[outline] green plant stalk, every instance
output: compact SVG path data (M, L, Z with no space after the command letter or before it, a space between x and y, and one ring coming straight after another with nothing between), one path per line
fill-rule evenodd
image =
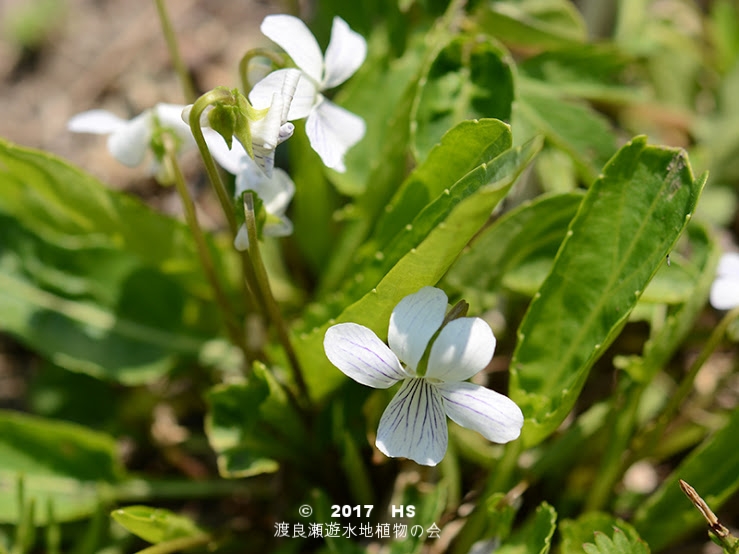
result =
M701 352L691 365L690 369L681 382L677 390L670 398L667 404L652 426L648 427L632 441L634 455L630 458L631 462L648 457L653 451L657 441L663 434L672 417L692 390L694 381L703 365L722 341L729 326L739 315L739 306L727 313L711 334Z
M190 75L182 59L175 34L163 0L155 0L158 14L163 34L174 66L179 78L182 87L185 100L187 104L193 103L197 97L195 91Z
M54 508L54 504L52 499L47 499L47 523L45 537L46 554L60 554L61 536L60 526L56 518Z
M509 489L522 447L521 441L515 441L505 446L504 454L490 473L484 492L480 497L474 510L470 515L455 542L453 554L463 554L469 552L473 544L482 538L488 524L487 520L488 516L486 507L487 499L497 492L503 492Z
M198 222L195 206L188 190L176 156L175 146L170 135L164 134L164 143L169 173L173 176L175 186L183 204L186 221L194 238L199 258L205 274L212 288L216 302L221 310L223 318L232 342L242 350L247 367L249 358L245 340L245 333L243 327L238 324L238 318L234 312L217 276L214 262L203 231Z
M238 231L238 227L231 200L205 140L200 123L201 116L206 107L220 101L233 101L233 95L229 90L217 88L204 94L193 104L189 118L190 127L204 163L210 181L217 196L223 212L228 222L232 238L235 238ZM242 271L245 281L243 291L243 297L247 313L252 303L250 294L258 298L262 307L266 303L259 296L259 287L251 264L244 263L242 258Z
M271 50L262 48L257 48L249 51L242 57L239 63L239 73L243 94L247 95L253 86L248 77L248 72L249 64L253 58L261 57L269 59L272 63L274 68L278 68L285 67L286 62L284 56Z
M249 250L244 252L245 258L248 256L251 265L253 266L261 297L265 302L268 315L275 326L279 339L288 358L293 373L293 377L304 400L305 405L310 406L310 396L303 377L301 366L291 343L286 323L281 313L278 305L272 293L267 272L260 254L253 200L253 195L250 191L244 194L244 204L246 225L249 241Z
M633 382L628 375L624 374L620 389L616 394L610 410L611 416L609 420L607 444L600 468L586 500L585 511L596 511L602 509L605 505L615 484L626 469L624 462L634 428L638 409L644 388L642 384Z
M137 554L167 554L207 544L213 540L212 535L204 533L190 537L183 537L174 539L154 545L139 551Z
M233 212L232 203L214 160L209 150L203 134L200 122L203 111L210 105L221 101L228 102L233 100L232 94L225 89L216 88L204 94L193 103L189 118L189 124L204 163L206 171L220 203L233 237L237 235L238 227L236 218Z

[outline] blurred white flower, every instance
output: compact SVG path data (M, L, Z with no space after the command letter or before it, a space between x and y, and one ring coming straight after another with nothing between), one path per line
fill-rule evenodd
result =
M171 131L179 142L179 151L195 145L190 128L182 120L180 116L184 106L165 103L160 103L130 120L125 120L106 110L98 109L87 111L74 116L66 123L69 131L109 135L107 145L110 152L119 162L130 167L140 166L149 151L154 152L154 159L150 172L154 175L160 175L162 152L157 152L154 143L158 129Z
M443 326L447 304L446 294L438 288L424 287L416 293L406 297L396 306L391 315L388 333L388 347L368 328L352 323L336 324L327 330L324 340L324 349L329 360L345 374L359 383L378 389L386 389L398 382L403 383L380 418L376 446L387 456L409 458L421 464L434 466L440 462L446 451L448 439L446 416L460 425L477 431L491 441L505 443L518 438L523 424L523 415L519 407L507 397L491 390L465 381L485 368L493 356L496 340L488 324L479 318L466 317L455 319Z
M341 172L345 171L344 157L347 151L364 136L366 128L362 118L342 108L325 98L321 93L346 81L364 62L367 52L367 44L363 37L350 29L347 23L339 17L334 17L330 41L324 57L314 36L300 19L289 15L269 15L264 20L260 28L265 35L284 49L301 71L303 76L299 82L287 119L292 120L307 117L306 130L311 146L320 156L326 166ZM256 84L249 95L250 102L257 108L269 105L274 87L283 79L282 74L288 70L284 69L273 72Z
M275 168L270 178L266 176L249 156L245 155L241 159L241 165L236 175L235 192L238 200L247 189L253 191L258 195L264 206L267 216L262 232L266 236L273 236L278 237L290 235L293 229L292 222L285 216L285 212L295 192L295 185L286 172L279 168ZM249 240L246 225L242 224L234 241L234 245L237 250L243 251L249 249Z
M732 252L723 254L718 264L716 277L712 285L709 298L712 306L717 309L722 310L728 310L733 308L739 306L739 253Z

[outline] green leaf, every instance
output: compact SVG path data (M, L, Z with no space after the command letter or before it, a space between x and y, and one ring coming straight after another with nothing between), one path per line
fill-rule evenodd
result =
M475 14L475 20L479 29L492 35L506 43L524 46L529 49L538 47L543 49L560 47L587 42L587 31L585 22L575 6L567 0L501 0L497 1L481 3L481 7Z
M578 191L566 194L543 195L525 203L504 215L475 238L470 248L463 252L446 275L446 282L461 292L463 297L474 305L491 306L484 298L498 291L503 284L515 291L533 295L550 270L557 251L566 234L569 223L574 216L583 198L583 194Z
M94 511L99 500L99 485L117 483L123 473L116 459L116 446L113 438L74 424L48 420L15 412L0 411L0 507L0 522L17 522L19 517L16 495L11 492L15 490L18 475L23 475L26 498L35 499L37 506L46 506L49 501L54 503L56 521L62 522L85 517ZM36 515L37 524L46 524L47 510L40 510Z
M549 89L544 91L538 90L523 79L518 79L519 89L515 106L512 125L516 132L516 143L535 135L544 135L548 142L567 153L574 161L587 185L595 180L603 166L616 151L615 137L606 118L582 102L558 98L550 93Z
M0 174L4 183L0 202L0 231L4 239L0 249L0 311L4 314L0 326L61 367L131 384L144 383L167 372L180 356L195 357L208 340L217 335L222 327L186 226L153 212L138 202L106 188L96 180L50 155L16 147L0 140ZM224 266L216 269L223 275L230 275Z
M230 478L246 477L276 471L279 467L278 460L296 460L305 462L305 456L309 450L305 443L306 433L299 417L289 402L285 392L266 367L256 363L248 382L216 386L208 394L210 409L206 421L206 432L211 445L218 457L218 467L222 476Z
M560 523L560 533L562 537L561 550L562 554L581 554L587 542L595 541L595 552L619 554L623 553L642 554L649 554L649 549L646 543L642 541L634 528L624 521L611 515L599 512L591 512L581 516L576 520L565 519ZM615 546L625 550L607 550ZM613 541L608 537L614 536ZM597 550L602 548L606 550Z
M322 398L340 384L345 376L327 361L322 347L325 331L330 325L340 322L355 322L369 327L381 337L385 336L391 311L401 299L427 285L436 284L460 252L488 218L492 210L505 195L520 173L538 151L541 143L533 141L520 148L508 150L490 162L478 166L428 204L392 242L377 262L360 273L363 289L369 291L351 304L334 320L329 321L298 337L295 344L302 366L309 369L306 373L306 381L314 398Z
M168 510L139 505L134 505L117 509L111 512L112 518L130 532L150 543L156 544L173 539L203 535L204 533L192 520L184 516L178 515Z
M660 550L677 541L687 533L706 523L700 513L683 493L678 483L681 478L690 484L715 512L739 489L739 475L736 470L739 465L739 450L736 446L736 438L739 431L739 410L733 410L728 416L726 424L707 439L685 459L635 513L633 523L643 537L654 550Z
M646 543L640 540L630 541L624 532L617 528L613 529L613 539L609 538L606 534L598 531L595 532L595 543L585 543L582 547L587 554L649 554L650 551Z
M595 182L584 199L555 260L554 266L531 304L519 328L519 340L512 359L510 396L521 406L525 416L523 439L527 446L537 444L555 430L572 408L592 365L617 335L649 282L679 237L692 214L706 178L694 179L684 151L646 145L645 138L637 138L623 147L604 169L603 176Z
M632 58L611 44L582 44L576 46L545 52L522 61L517 67L520 77L524 78L528 86L560 98L580 98L594 101L621 104L638 102L647 100L646 91L631 84L626 85L627 79L624 74L633 67Z
M189 296L175 277L143 264L128 252L106 247L84 247L71 250L46 242L19 225L18 221L0 213L0 231L4 238L0 248L0 328L13 334L21 341L63 368L130 384L145 383L169 371L176 362L178 355L196 357L209 338L196 327L213 320L211 308ZM203 320L187 320L188 316L202 314Z
M512 62L506 52L492 40L484 40L477 36L464 35L455 37L439 51L424 76L413 108L411 133L412 149L417 160L424 160L430 151L447 131L463 120L482 118L510 119L513 94Z
M545 502L538 506L532 517L509 539L504 542L501 547L495 550L496 554L548 554L556 527L557 514L553 507Z

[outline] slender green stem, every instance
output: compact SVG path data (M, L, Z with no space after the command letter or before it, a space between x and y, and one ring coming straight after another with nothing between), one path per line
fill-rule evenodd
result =
M285 66L285 58L280 54L269 49L257 48L249 51L241 58L239 65L239 74L242 87L242 91L246 96L253 87L248 77L249 62L253 59L259 57L267 58L272 62L273 68L277 67L277 68Z
M610 496L614 486L625 470L624 462L634 428L643 388L642 384L633 382L629 376L624 374L619 389L611 405L606 448L600 469L590 490L585 505L586 511L594 511L602 509Z
M204 533L195 536L178 538L159 543L150 547L141 550L136 554L167 554L207 544L213 540L213 537L209 534Z
M218 198L232 234L235 238L238 229L237 222L233 211L232 202L220 176L218 169L205 141L200 122L203 111L210 105L220 101L233 102L233 95L227 89L217 88L206 93L195 101L190 112L189 121L190 127L204 163L210 180Z
M702 366L722 341L729 326L739 315L739 306L727 313L711 334L701 352L691 365L690 369L680 384L677 390L671 397L663 411L652 426L636 437L633 443L635 452L633 460L641 459L650 455L654 448L659 437L663 435L665 429L680 406L692 390L694 381Z
M196 95L194 87L188 70L182 58L179 50L176 36L173 29L163 0L155 0L159 18L163 32L173 64L177 73L182 87L185 100L189 104L195 101Z
M307 387L305 383L299 361L290 341L288 330L277 303L272 293L267 273L260 254L254 210L253 197L252 192L247 192L244 196L244 203L246 226L249 239L249 252L257 282L269 316L277 331L279 339L288 358L296 384L305 401L305 405L310 405L310 399Z
M469 552L473 544L482 538L488 523L489 514L487 504L489 499L496 493L503 492L509 489L513 480L513 474L516 468L523 445L519 440L506 444L503 455L491 472L484 490L474 510L470 515L455 542L453 554L460 554Z
M169 167L169 172L174 179L174 183L183 205L185 214L185 218L193 236L200 261L206 276L212 288L216 302L221 310L223 318L231 339L242 351L245 357L245 363L248 368L248 353L245 341L245 333L243 327L238 323L239 319L234 312L217 276L214 262L203 231L198 222L195 206L189 192L183 176L176 156L175 145L172 138L168 133L163 136L166 154L166 161Z

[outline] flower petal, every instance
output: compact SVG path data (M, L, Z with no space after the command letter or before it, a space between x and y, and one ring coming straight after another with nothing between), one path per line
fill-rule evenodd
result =
M185 123L182 118L182 113L186 106L166 103L158 103L154 109L159 121L160 125L165 128L170 129L185 143L183 146L196 145L190 129L189 124Z
M147 110L124 125L119 128L109 136L107 145L110 152L119 162L130 167L135 167L141 164L150 146L151 134L151 112Z
M288 72L297 71L293 69L281 69L271 73L254 85L248 96L249 101L255 109L264 109L270 107L273 94L281 93L286 82L289 77ZM308 116L317 100L317 91L316 86L310 79L302 77L298 80L296 88L292 95L292 98L286 118L288 120L302 119Z
M67 130L74 132L81 132L97 134L109 134L118 130L127 124L127 121L106 110L96 109L74 115L67 123Z
M431 347L426 377L438 379L448 382L464 381L484 369L492 359L496 344L496 340L490 327L485 321L479 318L464 317L451 321L441 331Z
M520 409L510 398L489 389L467 382L460 383L443 383L436 386L443 399L445 412L451 419L461 426L477 431L490 441L503 444L519 437L524 420L523 415Z
M366 129L364 119L323 98L309 116L306 122L306 130L311 146L319 155L326 166L343 173L346 169L343 158L346 152L364 136Z
M235 192L238 197L247 190L251 190L257 193L262 201L268 214L275 215L280 215L284 214L295 192L295 185L286 172L278 168L274 170L272 178L267 178L252 160L247 156L242 159L240 172L236 175Z
M442 324L447 306L447 296L443 291L437 288L427 286L414 293L402 299L394 309L391 315L388 333L388 344L392 350L414 373L430 339Z
M440 462L446 452L448 439L446 417L443 410L443 401L436 387L423 378L412 378L404 381L401 387L383 413L379 424L376 445L381 452L390 457L403 457L411 459L422 465L434 466Z
M314 36L302 20L296 17L288 15L272 15L265 17L260 27L262 33L284 49L298 67L317 83L321 81L323 69L323 56L320 48Z
M241 252L249 250L249 241L248 232L245 224L242 224L239 228L234 240L234 245L235 249Z
M367 43L361 35L351 30L348 24L341 17L335 16L333 22L330 41L326 51L324 75L320 90L330 89L346 81L363 63L367 54Z
M229 150L225 141L221 135L210 129L203 129L203 134L210 152L214 159L227 171L232 174L236 175L240 172L242 165L242 160L249 157L245 149L237 139L232 140L232 148Z
M362 384L375 388L384 389L407 377L395 355L369 328L353 323L345 323L332 326L326 332L324 339L324 347L327 357L335 366L352 379Z
M719 276L714 281L711 287L709 300L711 305L716 309L721 310L728 310L733 308L739 306L739 277L728 277Z

